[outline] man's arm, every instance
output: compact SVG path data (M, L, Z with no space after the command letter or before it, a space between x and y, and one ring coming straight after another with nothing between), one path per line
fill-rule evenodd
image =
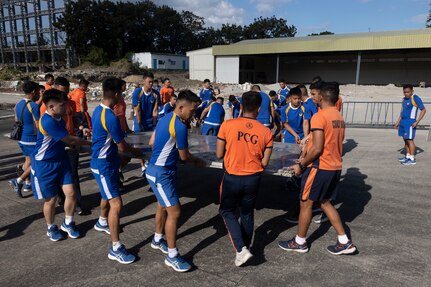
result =
M423 118L425 116L426 112L426 108L424 107L421 111L419 117L412 125L413 128L417 128L416 127Z
M224 158L225 153L225 149L226 143L224 140L218 139L217 138L216 151L216 155L217 159L220 159Z
M141 114L140 105L138 105L134 107L136 118L136 120L138 124L140 130L142 130L141 119Z
M303 121L303 125L304 137L307 137L309 133L310 120L308 120L304 119Z
M85 98L80 98L79 101L80 101L80 105L81 111L82 113L87 112L87 109L85 104L84 104L85 102Z
M296 175L298 175L302 174L301 166L307 166L316 160L322 154L324 146L324 131L319 129L320 130L316 130L312 131L313 137L313 142L312 146L307 149L306 153L303 157L301 156L299 163L300 164L293 165L289 168L294 171Z
M85 140L79 137L75 136L68 135L64 137L61 140L69 146L82 146L86 145L91 146L91 142Z
M157 100L156 100L154 105L152 114L153 118L153 125L155 126L157 124L158 112L158 104Z
M200 119L198 121L199 125L201 123L208 113L210 108L210 107L206 108L205 108L202 113Z
M132 147L132 146L123 139L120 143L117 143L117 144L119 151L123 152L128 152L132 153L134 157L138 157L142 156L142 153L140 149Z
M179 155L181 159L182 160L188 162L194 163L196 167L205 167L205 162L201 159L191 154L188 149L179 149Z
M397 120L394 126L395 130L396 129L399 127L401 119L401 115L400 115Z
M154 131L151 136L149 141L149 145L152 149L154 147L155 137L155 131Z
M272 147L267 147L264 152L264 155L262 159L262 166L264 169L268 165L272 151L273 150Z

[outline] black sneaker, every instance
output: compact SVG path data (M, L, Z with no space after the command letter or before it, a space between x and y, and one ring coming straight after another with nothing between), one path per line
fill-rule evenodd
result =
M124 176L122 171L119 171L119 179L121 183L124 183Z
M302 244L298 244L295 239L295 236L293 239L285 241L280 241L278 245L281 248L284 250L288 251L292 251L301 253L305 253L308 252L308 248L307 243Z
M356 251L356 247L353 244L351 240L350 240L345 244L341 244L337 239L337 243L334 245L328 246L327 248L328 252L334 255L350 254L355 252Z

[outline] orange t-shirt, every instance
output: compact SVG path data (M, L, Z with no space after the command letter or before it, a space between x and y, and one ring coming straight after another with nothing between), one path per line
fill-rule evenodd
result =
M51 89L52 89L52 85L50 85L46 83L44 84L45 90L46 91L47 91Z
M121 127L123 131L124 132L128 131L127 130L126 123L126 109L127 107L123 96L121 95L118 103L115 105L113 110L115 115L117 116L120 122Z
M169 102L171 97L174 93L174 89L171 87L162 87L160 91L161 99L162 99L162 103L165 104Z
M311 133L308 148L312 147L313 141L313 131L320 130L324 131L324 146L323 151L319 158L314 161L310 166L316 167L323 170L342 170L342 148L345 132L345 123L342 116L335 106L322 109L311 118Z
M46 107L45 103L41 102L41 105L39 109L40 109L40 114L41 116L44 115L45 111L46 113Z
M71 91L69 95L71 99L75 104L76 113L77 112L84 112L81 109L80 99L83 99L83 107L85 111L87 109L87 105L86 92L80 88L76 88L72 92Z
M342 98L339 96L337 101L335 105L337 107L338 111L341 111L343 102Z
M224 157L224 167L227 173L235 175L249 175L264 171L261 163L265 149L273 147L273 138L270 130L255 119L247 118L238 118L223 122L218 133L218 139L226 142L226 151Z
M76 114L75 103L70 99L69 98L65 105L65 107L66 111L64 116L63 117L66 123L66 128L69 134L70 135L75 136L76 134L76 126L75 128Z

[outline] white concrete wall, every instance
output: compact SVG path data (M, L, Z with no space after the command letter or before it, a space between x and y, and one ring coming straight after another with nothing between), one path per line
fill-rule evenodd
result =
M238 84L239 82L239 56L220 56L216 57L216 81L221 83L225 83Z
M159 54L144 52L146 53L135 53L132 57L132 62L138 64L140 68L159 69L168 69L183 70L184 66L183 65L183 61L185 61L185 70L189 70L189 60L187 56L177 55L173 55ZM154 59L157 60L157 66L154 66L153 63Z
M202 81L206 79L211 79L209 80L214 81L214 57L212 54L212 47L209 48L201 49L200 50L190 51L186 53L189 58L190 62L189 74L189 78L194 80L198 80Z

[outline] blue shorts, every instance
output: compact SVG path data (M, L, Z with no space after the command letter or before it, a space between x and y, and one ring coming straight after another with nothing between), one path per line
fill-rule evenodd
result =
M146 170L146 177L153 191L157 198L158 202L161 206L166 207L174 206L179 204L179 198L176 192L176 180L177 178L176 173L176 169L171 169L151 164L149 164Z
M220 128L220 126L216 126L204 123L202 126L202 135L208 135L217 136Z
M24 156L31 156L31 155L33 152L36 145L36 142L32 143L28 142L28 143L26 142L24 143L20 141L18 144L21 149Z
M307 169L302 176L301 184L300 199L304 201L309 199L313 201L321 201L333 198L334 194L337 189L341 174L341 170L323 170L316 168L312 167Z
M103 200L109 200L120 196L119 185L118 186L119 176L119 161L108 161L104 159L92 159L90 163L91 170L95 178L100 190L101 196Z
M138 124L135 115L132 128L134 133L138 132L142 132L153 131L154 129L153 121L152 119L148 120L143 120L141 121L141 125L143 129L144 130L141 130L139 125Z
M416 120L412 119L401 119L400 124L398 130L398 135L402 137L407 140L412 140L415 138L416 128L413 128L412 125Z
M31 182L33 189L33 194L36 199L48 199L56 196L60 188L64 185L72 184L74 183L72 174L70 164L67 158L60 162L39 161L34 159L33 156L31 167Z

